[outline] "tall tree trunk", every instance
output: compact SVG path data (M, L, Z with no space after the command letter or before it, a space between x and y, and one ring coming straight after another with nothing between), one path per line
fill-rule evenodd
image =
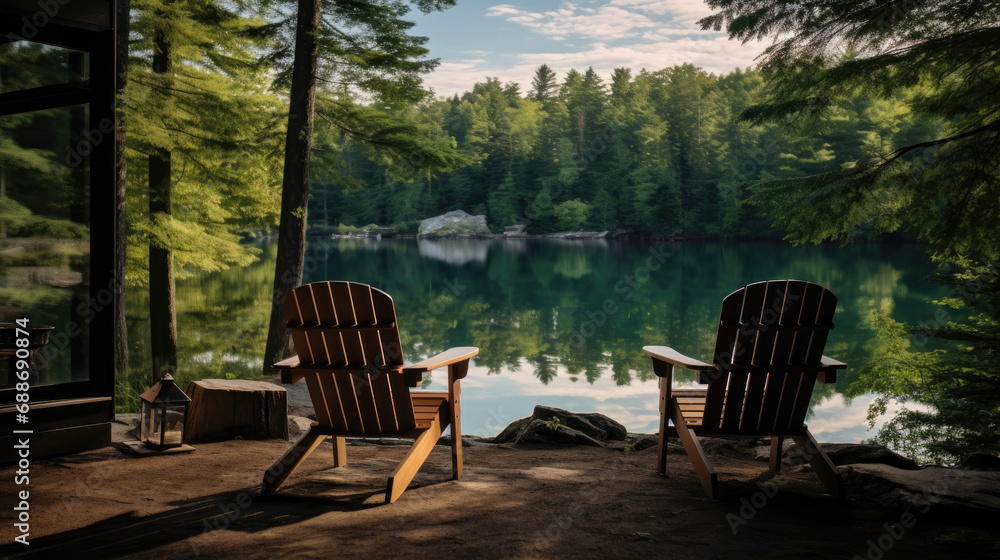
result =
M287 130L277 257L271 313L264 357L263 370L265 375L273 374L272 364L289 349L289 335L282 307L283 297L302 282L305 247L310 156L313 138L317 61L317 47L315 34L319 27L321 0L299 0L298 5L295 47L290 95L290 111Z
M159 380L165 372L176 372L177 341L174 273L172 263L172 251L166 247L159 247L151 242L149 248L149 284L151 335L152 377L154 382ZM171 152L163 148L156 148L155 153L149 156L149 210L151 219L159 213L169 218L171 212ZM172 45L162 31L158 31L154 40L153 71L158 74L170 74L172 63Z
M115 230L114 290L114 315L113 322L114 344L114 368L116 376L126 374L128 370L128 356L127 325L125 315L125 285L127 230L125 208L126 172L125 155L125 143L126 137L124 111L115 110L116 143L115 150L117 176L116 185L114 226ZM127 81L130 0L116 0L116 94L120 97Z

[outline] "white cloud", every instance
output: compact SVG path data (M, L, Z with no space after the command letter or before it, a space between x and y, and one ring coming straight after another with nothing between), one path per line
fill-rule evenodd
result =
M754 59L766 46L762 43L741 44L722 37L706 38L683 37L675 40L614 46L604 43L593 43L588 48L572 52L544 52L519 55L515 64L503 66L482 61L462 61L442 63L426 80L439 96L448 96L470 90L475 82L482 81L488 76L497 76L504 82L513 81L522 85L522 89L529 87L535 71L541 64L547 64L556 71L560 79L572 68L582 71L591 66L607 80L615 67L627 67L637 73L642 68L653 71L679 64L690 63L716 74L728 73L736 68L745 68L754 64Z
M712 14L712 10L707 6L704 0L673 0L669 1L659 0L612 0L608 5L618 7L629 8L661 16L669 14L685 21L696 20Z
M658 24L645 15L611 5L602 6L598 8L585 8L566 2L563 7L557 10L541 12L522 10L514 6L505 4L491 7L487 12L486 16L502 16L508 21L522 25L536 32L561 41L572 35L588 38L605 39L616 39L635 36L643 30L657 27Z

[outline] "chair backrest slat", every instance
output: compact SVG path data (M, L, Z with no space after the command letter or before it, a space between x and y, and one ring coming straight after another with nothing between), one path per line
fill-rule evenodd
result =
M314 411L318 421L321 425L328 426L332 425L332 417L328 398L324 398L314 399ZM310 396L319 395L323 396L327 393L322 386L322 381L318 375L307 375L305 378Z
M366 433L382 433L382 429L377 408L375 404L376 392L372 384L370 374L351 374L351 378L354 384L355 393L362 422L362 430ZM388 393L384 396L390 398Z
M779 318L773 310L775 306L780 308L782 296L775 294L781 292L781 288L775 289L780 283L767 282L748 286L743 311L742 323L755 327L756 333L752 353L747 351L748 363L755 368L768 365L773 351L775 326ZM757 431L767 378L767 372L754 369L748 372L747 377L743 411L739 418L739 433L753 433Z
M349 282L329 282L339 320L337 326L344 328L349 327L354 327L358 325L355 314L355 309ZM363 349L361 345L360 333L352 330L340 331L341 346L345 355L346 366L361 367L365 366Z
M739 321L743 304L743 291L737 291L723 299L715 350L713 357L713 363L719 366L732 364L740 329ZM727 388L729 384L729 375L715 370L708 375L711 379L706 400L703 424L715 429L719 428L726 397Z
M330 416L330 426L340 431L344 431L348 430L348 426L341 398L341 392L339 389L335 374L331 372L322 372L310 377L314 377L318 379L322 391L324 406L327 409ZM310 386L310 394L313 394L312 389ZM318 415L316 420L320 421Z
M296 350L300 358L319 423L346 435L389 435L409 431L416 426L410 394L401 370L403 359L392 298L383 292L364 284L348 282L318 282L296 288L285 300L284 308ZM316 367L313 372L308 371L310 365Z
M728 374L712 372L702 424L708 428L726 433L754 434L789 433L802 428L817 373L803 371L819 365L837 304L837 298L823 287L806 282L790 280L753 283L728 295L723 301L714 360L714 364L731 369Z
M312 325L306 325L305 319L300 309L299 299L304 296L300 293L293 291L284 299L283 306L291 333L294 345L298 354L299 358L302 363L314 363L312 351L306 335L306 331L299 328Z
M335 324L337 315L329 285L325 284L314 284L309 286L317 316L317 326L325 326ZM340 345L337 339L338 334L319 331L319 337L322 341L323 357L322 364L335 364L344 363L344 356L338 350Z

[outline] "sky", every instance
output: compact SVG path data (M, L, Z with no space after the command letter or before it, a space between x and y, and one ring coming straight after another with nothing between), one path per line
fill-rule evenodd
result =
M424 80L439 97L465 92L489 76L520 83L522 92L528 92L535 69L546 63L556 72L560 82L571 67L583 72L590 66L607 80L615 67L627 67L636 72L643 68L652 71L683 63L690 63L717 74L751 66L767 44L757 42L745 44L729 40L725 33L702 31L696 21L712 13L703 0L581 0L574 2L558 0L459 0L452 9L425 15L415 11L410 15L417 24L411 33L429 37L430 57L440 59L440 66Z

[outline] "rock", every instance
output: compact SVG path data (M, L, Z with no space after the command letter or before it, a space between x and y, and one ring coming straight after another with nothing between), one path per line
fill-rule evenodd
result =
M922 514L935 510L945 514L950 510L968 510L1000 512L1000 498L995 491L1000 485L1000 472L981 472L940 467L928 467L916 470L905 470L882 464L857 464L840 469L848 489L848 496L853 492L860 492L873 496L880 505L901 509L909 509Z
M705 454L740 459L760 459L760 448L767 444L767 453L764 458L769 457L770 449L769 439L745 437L734 438L714 437L698 437ZM672 442L678 438L671 438Z
M627 432L624 426L604 415L597 413L577 413L540 405L535 407L531 416L514 421L493 439L493 443L526 443L549 444L553 443L604 446L610 441L620 442L625 440Z
M115 418L111 425L112 429L112 442L121 442L139 439L140 426L141 418L139 413L116 413Z
M896 453L881 445L844 443L822 443L821 446L835 465L839 466L853 464L883 464L906 470L913 470L918 469L918 465L912 460Z
M658 446L659 441L658 434L640 434L628 433L624 443L634 451L641 451L645 449Z
M299 416L309 418L315 420L316 416L308 390L306 382L304 379L292 384L281 385L286 390L288 411L288 416Z
M526 234L527 224L516 224L514 225L506 227L503 235L507 237L514 236L522 236Z
M1000 457L984 453L975 453L964 460L958 468L965 470L986 471L1000 471Z
M455 210L439 216L422 220L418 230L418 237L478 236L483 235L491 235L484 215L473 216L461 210Z
M609 233L608 231L598 232L589 232L579 231L577 232L562 232L542 235L544 236L541 237L557 239L603 239L607 238Z
M288 420L288 424L289 440L297 440L302 434L309 430L314 420L306 417L300 416L289 415Z

